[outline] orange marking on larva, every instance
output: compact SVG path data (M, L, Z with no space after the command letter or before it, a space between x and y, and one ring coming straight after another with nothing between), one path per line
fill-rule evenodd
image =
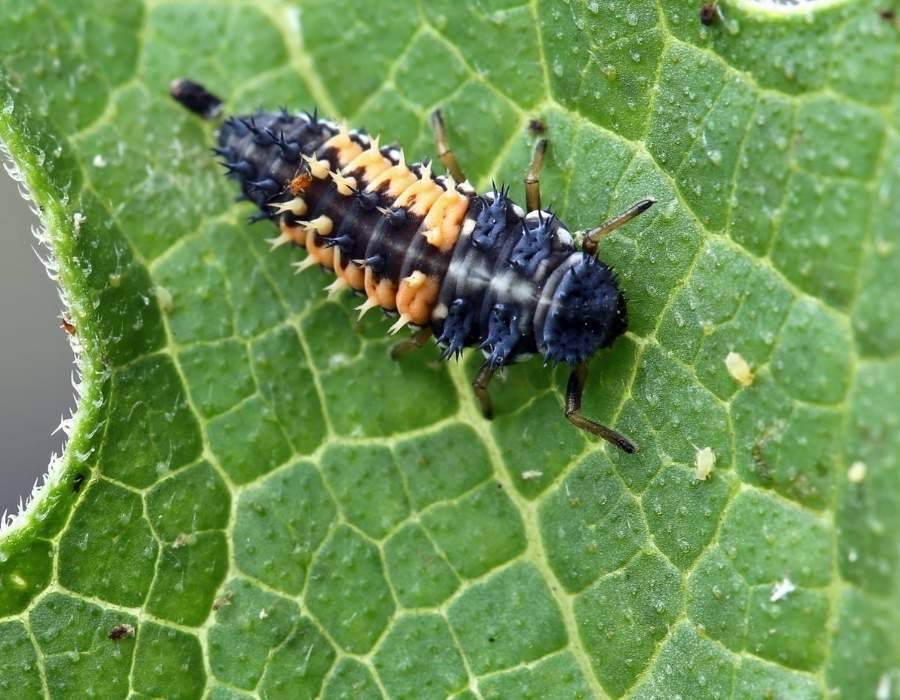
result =
M291 224L287 221L287 217L282 216L279 222L279 226L281 233L295 243L301 246L305 246L307 235L306 228L302 226L296 226Z
M396 308L396 292L394 284L386 278L377 281L371 268L366 268L365 273L365 290L370 301L387 310L392 310Z
M338 163L342 167L346 166L362 153L363 149L361 145L352 140L347 132L342 130L323 144L322 149L323 153L331 151L335 152Z
M440 288L439 281L434 277L417 270L401 281L399 290L396 296L397 308L401 315L408 318L411 323L422 326L428 322L437 299Z
M408 168L403 162L390 168L382 173L371 182L367 188L369 192L378 191L386 182L388 194L395 199L405 190L418 180L417 176L412 172Z
M434 181L429 178L415 182L403 191L393 204L393 207L407 207L409 211L417 216L425 216L436 200L444 194L444 190Z
M311 183L313 179L311 173L307 171L298 175L292 179L289 185L290 192L296 197L304 193Z
M438 248L443 252L448 252L455 244L458 238L462 223L468 210L470 200L452 188L443 193L430 209L423 223L423 233L430 244Z
M308 250L310 258L314 260L319 264L330 269L334 269L334 248L325 246L317 239L321 238L310 230L306 242L306 246Z
M341 277L355 290L363 290L365 287L365 272L363 268L351 261L342 269L339 266L335 269L338 270Z
M350 261L344 266L341 252L339 247L335 247L334 260L334 266L335 274L355 290L362 290L364 287L364 272L362 268Z
M378 151L370 148L363 152L341 170L346 175L362 170L361 179L366 182L371 182L382 173L392 167L392 163Z

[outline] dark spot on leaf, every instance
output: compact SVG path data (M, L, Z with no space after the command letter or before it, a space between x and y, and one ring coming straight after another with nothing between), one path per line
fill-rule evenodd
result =
M771 469L765 456L763 450L763 443L757 440L751 448L751 454L753 462L760 479L764 482L771 482L772 478Z
M709 3L704 3L699 13L701 23L706 26L710 26L716 23L719 18L719 13L715 3L711 2Z
M113 627L108 634L108 638L113 641L119 641L127 637L133 637L135 634L135 630L133 625L126 623L120 624Z
M212 610L217 611L221 608L230 605L232 601L234 596L233 592L229 591L215 598L212 605Z
M60 317L60 327L68 334L73 336L77 334L77 330L75 325L70 322L65 316Z

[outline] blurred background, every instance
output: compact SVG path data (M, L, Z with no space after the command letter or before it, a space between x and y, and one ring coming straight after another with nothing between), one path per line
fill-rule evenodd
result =
M19 194L16 183L0 167L0 514L6 509L14 513L20 498L27 497L36 479L45 473L52 452L61 450L64 438L61 431L51 434L74 404L71 376L74 369L72 353L64 331L60 327L61 306L54 283L48 277L32 248L38 246L30 231L38 221ZM46 258L46 250L38 249L40 254Z

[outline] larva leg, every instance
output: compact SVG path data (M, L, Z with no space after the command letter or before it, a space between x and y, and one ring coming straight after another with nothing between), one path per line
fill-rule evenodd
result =
M495 367L486 361L479 370L473 382L473 387L475 394L479 401L483 416L489 420L493 418L493 411L492 404L488 389L489 384L495 371Z
M625 452L630 454L636 452L638 448L623 435L605 426L584 417L581 413L581 406L582 396L588 373L587 366L582 363L577 365L570 376L567 387L565 415L569 421L579 428L602 438Z
M390 350L390 355L392 359L396 360L422 347L432 335L432 331L430 327L424 327L415 332L410 338L399 342L393 345Z
M526 197L526 205L528 212L541 209L540 181L539 177L548 143L547 139L539 139L535 144L531 163L528 170L524 181Z
M437 109L432 113L431 122L435 136L437 152L440 160L446 169L457 183L465 182L466 178L454 154L450 149L447 142L444 122L441 110Z
M589 231L584 235L582 249L590 255L595 255L600 240L609 233L613 231L650 208L657 201L653 198L648 198L638 202L622 213L614 217L600 226Z

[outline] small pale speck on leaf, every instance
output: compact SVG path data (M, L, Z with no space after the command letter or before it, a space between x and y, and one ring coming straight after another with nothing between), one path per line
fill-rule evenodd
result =
M352 358L345 353L335 353L329 357L329 369L332 369L345 366L350 362Z
M848 470L847 477L850 482L857 484L863 482L866 477L867 471L866 464L860 461L854 461Z
M107 166L107 162L103 156L98 154L93 157L92 163L95 167L100 168L104 168Z
M770 597L770 602L777 602L787 597L788 595L796 590L796 586L787 576L782 580L774 585Z
M86 215L80 212L75 212L72 217L73 221L73 234L77 237L80 232L81 226L87 219Z
M728 353L725 359L726 368L731 376L740 384L745 387L753 383L754 376L749 365L743 357L738 353L733 351Z
M194 544L197 538L192 534L184 533L179 533L176 537L173 543L173 548L180 548Z
M264 620L268 618L270 616L265 608L261 608L259 612L258 617L260 620Z
M706 481L713 470L716 460L716 455L710 447L706 447L701 449L695 447L696 452L695 459L695 479L701 481Z
M527 470L522 472L521 473L521 478L526 481L531 480L538 479L543 476L543 472L539 470Z
M160 286L156 286L156 296L161 309L165 313L170 313L174 306L174 301L172 293L167 288Z

